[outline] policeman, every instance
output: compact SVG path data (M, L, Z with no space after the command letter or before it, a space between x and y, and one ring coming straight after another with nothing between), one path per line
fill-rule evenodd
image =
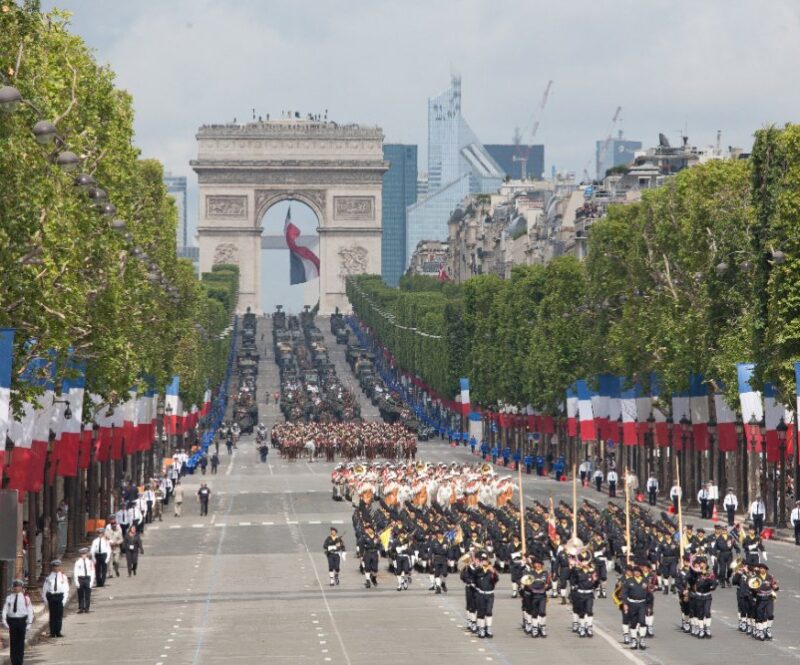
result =
M91 595L91 591L96 582L96 578L95 565L89 557L89 548L84 547L79 549L80 556L74 564L73 574L73 578L77 591L79 607L78 614L90 612Z
M12 593L8 595L3 606L2 615L2 623L9 630L10 652L10 665L23 665L26 632L33 622L34 616L32 604L28 595L24 593L24 582L16 578L12 583Z
M648 501L649 505L655 506L656 502L659 485L657 478L651 474L646 483L646 487L648 495Z
M791 511L790 522L792 524L794 531L795 544L800 546L800 501L796 501L795 508Z
M732 487L728 487L726 494L723 500L723 506L726 512L728 526L731 527L735 524L735 514L738 507L738 499Z
M330 582L330 586L339 585L339 580L340 564L341 554L346 550L343 541L335 527L330 527L330 534L325 540L323 544L323 550L327 557Z
M66 606L69 596L69 590L70 586L68 578L62 571L62 562L58 559L51 561L51 567L52 571L47 577L44 582L42 592L47 602L49 615L49 631L50 637L64 637L61 633L64 607Z

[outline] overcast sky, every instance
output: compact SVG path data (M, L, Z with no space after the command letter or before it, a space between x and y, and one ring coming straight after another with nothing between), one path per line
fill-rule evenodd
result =
M796 85L800 55L800 3L796 0L514 0L134 0L44 0L43 7L58 6L73 12L72 26L118 74L118 84L134 94L137 140L146 156L160 158L171 171L194 178L187 164L195 152L194 132L200 124L251 118L254 106L257 114L279 116L283 108L315 113L327 109L332 120L382 126L388 141L420 144L420 170L425 170L426 100L446 88L453 71L462 75L464 116L484 143L510 143L515 126L521 126L526 141L548 79L555 82L535 140L545 144L546 170L594 171L594 141L607 137L616 106L621 106L624 135L653 146L662 131L675 144L686 127L692 143L704 146L714 142L717 129L722 131L722 144L750 148L754 130L768 123L782 124L800 119L800 86Z

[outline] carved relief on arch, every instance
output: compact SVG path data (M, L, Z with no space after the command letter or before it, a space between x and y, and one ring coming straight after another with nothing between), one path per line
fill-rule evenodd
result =
M224 264L231 264L238 265L239 252L236 244L228 242L216 244L213 259L213 265Z
M326 205L326 191L322 189L295 190L289 189L281 189L279 190L255 190L255 197L256 223L259 224L265 213L274 203L284 200L297 200L308 205L317 215L321 225L325 217Z

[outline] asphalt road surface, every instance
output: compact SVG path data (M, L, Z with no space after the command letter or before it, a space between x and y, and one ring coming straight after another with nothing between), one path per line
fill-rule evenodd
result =
M399 594L383 560L378 589L364 589L355 558L346 558L339 587L330 588L321 547L330 525L337 525L349 549L354 547L350 505L331 501L329 463L285 462L272 452L267 464L260 464L252 440L248 436L230 458L223 452L219 475L186 478L186 497L192 499L201 479L209 482L212 494L209 516L200 518L198 504L188 499L181 519L168 512L163 522L147 528L138 576L116 578L93 594L93 611L87 615L66 614L63 640L45 640L28 651L26 664L159 665L230 663L332 663L352 665L404 665L440 662L522 664L538 658L550 664L571 663L732 664L769 661L772 665L800 663L800 629L793 617L800 616L799 548L783 543L769 543L769 564L781 583L773 643L759 643L737 632L734 590L718 590L714 596L713 640L702 640L681 634L675 597L656 597L656 637L648 640L648 651L631 652L621 644L619 615L610 598L595 602L596 637L582 640L571 633L569 609L551 601L548 606L549 638L533 640L521 631L519 601L510 598L509 576L501 576L495 607L495 640L481 640L463 632L463 589L455 575L450 578L449 593L438 597L427 591L427 576L415 575L411 590ZM525 496L545 501L551 493L557 501L571 497L570 485L527 476L524 481ZM421 443L418 458L444 462L470 458L469 451L438 441ZM270 350L262 355L259 396L277 389L277 374ZM262 405L262 419L270 426L277 416L275 405ZM267 348L272 338L261 319L260 323ZM588 498L605 500L587 489Z

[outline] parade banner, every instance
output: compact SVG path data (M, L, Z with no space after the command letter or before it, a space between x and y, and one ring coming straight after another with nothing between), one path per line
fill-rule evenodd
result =
M763 404L760 392L752 389L750 384L755 366L751 363L738 363L737 368L737 376L742 418L748 450L752 448L752 442L755 441L756 451L760 452L761 444L760 424L764 417Z
M690 399L690 409L693 433L694 450L703 451L708 449L709 437L708 433L709 411L709 406L708 387L704 380L703 375L697 374L691 374L689 387Z
M595 424L595 418L592 406L592 396L586 380L577 380L576 385L578 404L578 409L580 424L580 437L583 442L593 441L597 439L597 432Z
M579 404L578 397L575 391L575 386L574 385L566 389L566 406L567 428L567 435L572 437L576 436L578 432L577 428Z
M714 401L717 425L717 436L718 448L720 452L734 452L737 448L736 419L736 415L735 410L730 407L722 393L715 393L713 397ZM718 382L721 388L724 388L721 382Z

